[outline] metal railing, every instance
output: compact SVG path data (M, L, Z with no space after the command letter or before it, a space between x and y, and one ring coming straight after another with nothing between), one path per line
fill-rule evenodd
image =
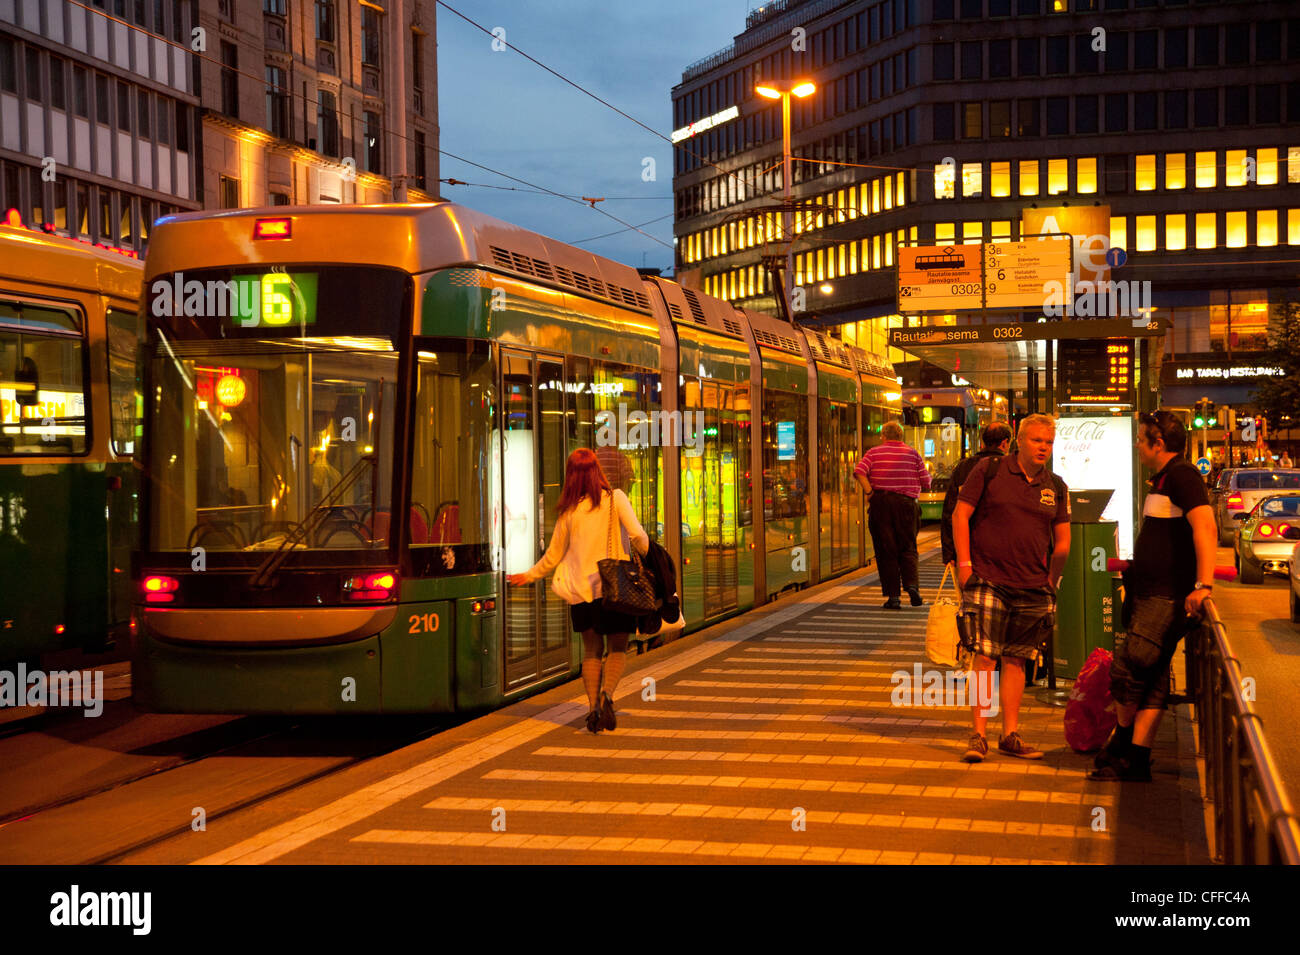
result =
M1205 761L1207 794L1213 803L1214 845L1218 861L1228 864L1300 864L1300 821L1288 797L1263 732L1262 719L1243 692L1243 673L1228 641L1226 631L1212 599L1205 600L1206 621L1188 637L1188 672L1199 731L1200 752Z

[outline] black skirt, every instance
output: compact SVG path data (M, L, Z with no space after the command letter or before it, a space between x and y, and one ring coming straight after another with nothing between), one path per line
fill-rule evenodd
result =
M590 630L602 635L617 634L633 634L637 632L637 620L633 616L609 611L604 608L602 600L575 604L570 606L572 624L574 629L579 632Z

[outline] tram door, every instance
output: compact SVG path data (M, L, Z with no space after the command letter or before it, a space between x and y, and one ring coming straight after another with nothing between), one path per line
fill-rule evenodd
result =
M540 558L550 541L556 525L566 455L563 365L560 359L501 350L503 412L502 493L505 504L505 572L524 572ZM508 586L504 624L505 690L519 689L569 667L571 632L568 606L550 588L548 578L523 587Z
M738 494L737 468L748 462L738 460L735 388L727 384L705 380L701 382L704 417L703 458L703 517L705 546L704 611L706 619L737 608Z

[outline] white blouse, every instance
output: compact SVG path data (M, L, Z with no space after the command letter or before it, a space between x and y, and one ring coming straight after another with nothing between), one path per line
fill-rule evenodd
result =
M628 559L627 547L630 541L643 556L648 550L649 538L639 522L625 493L616 489L612 494L603 491L600 506L594 508L586 497L574 508L563 514L557 522L550 545L541 559L524 574L529 583L542 579L554 570L555 576L551 586L554 592L569 604L591 602L601 598L601 586L597 563L604 558ZM610 507L616 508L617 531L611 551L608 545L610 514Z

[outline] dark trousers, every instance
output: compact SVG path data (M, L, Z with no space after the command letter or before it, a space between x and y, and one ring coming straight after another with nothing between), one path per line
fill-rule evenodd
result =
M912 590L919 588L918 555L916 543L919 515L918 501L906 495L888 491L875 491L871 497L868 519L868 527L873 542L883 594L888 598L899 598L902 589Z

